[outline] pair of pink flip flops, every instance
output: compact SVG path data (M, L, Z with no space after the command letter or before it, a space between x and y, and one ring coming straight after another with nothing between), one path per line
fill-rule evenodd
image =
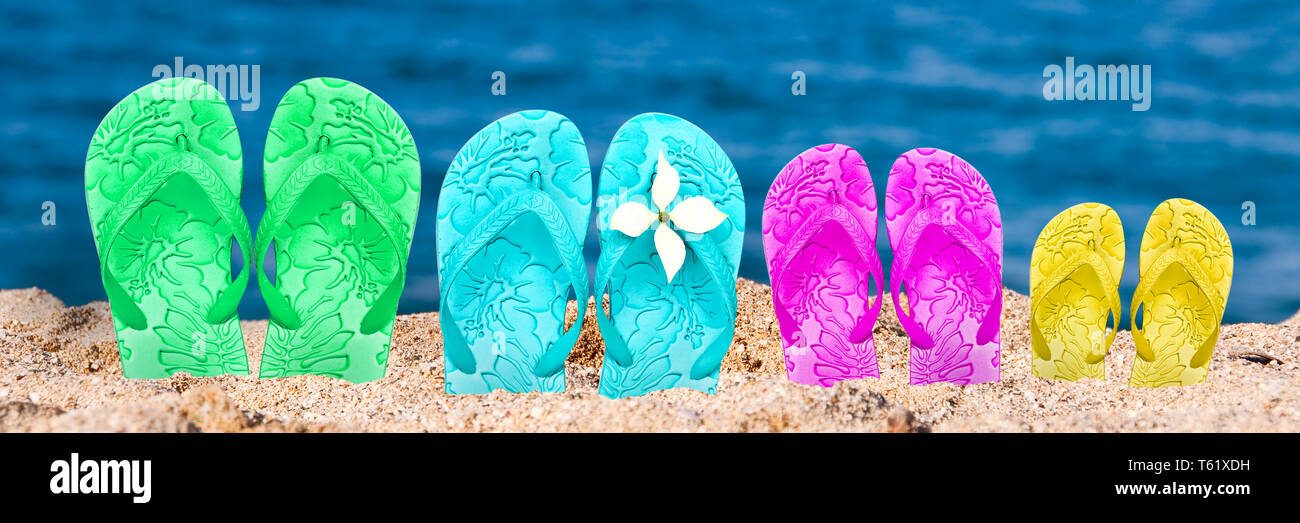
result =
M875 246L878 213L874 186L866 164L854 149L837 143L810 148L791 161L775 179L766 198L763 215L763 239L773 291L774 305L784 343L789 380L828 387L841 380L880 376L872 333L882 304L883 268ZM894 255L889 280L899 321L911 339L910 366L911 384L927 384L941 381L970 384L1000 380L1000 320L1002 301L1002 233L999 209L989 185L975 169L959 157L939 149L914 149L897 158L890 172L885 203L886 227ZM900 306L899 293L906 294L908 307Z

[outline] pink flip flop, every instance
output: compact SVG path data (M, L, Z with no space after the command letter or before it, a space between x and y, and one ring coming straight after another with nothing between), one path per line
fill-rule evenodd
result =
M765 202L763 217L763 240L773 291L773 302L784 342L788 378L794 382L828 387L841 380L880 376L872 333L880 309L883 278L881 263L876 251L877 207L875 192L867 166L857 151L842 144L826 144L807 150L788 163L773 182ZM875 281L876 299L872 305L869 281Z
M910 361L912 385L945 381L966 385L1000 380L1000 320L1002 304L1002 229L998 205L987 182L975 169L959 157L940 149L915 149L900 156L891 169L886 192L886 225L894 255L890 277L891 293L900 322L911 338ZM899 293L905 286L910 312L899 306Z

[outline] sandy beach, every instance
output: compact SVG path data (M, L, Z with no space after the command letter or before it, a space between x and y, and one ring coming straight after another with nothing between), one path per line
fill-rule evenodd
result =
M878 432L1295 432L1300 424L1300 314L1280 324L1225 324L1206 384L1147 390L1126 385L1135 352L1129 331L1120 331L1107 359L1106 381L1055 382L1032 377L1027 297L1007 290L1002 323L1002 382L963 387L947 384L920 386L908 385L907 342L887 298L875 332L882 378L843 382L830 389L787 382L769 287L744 279L738 281L739 309L735 341L724 362L717 396L686 390L659 391L636 399L610 400L596 394L603 349L593 316L586 319L581 339L566 363L567 392L452 396L444 393L442 345L437 313L404 314L397 319L386 378L361 385L315 375L263 380L250 376L195 377L182 374L163 380L123 379L107 302L71 307L38 288L0 291L0 432L315 432L319 431L546 432L755 432L788 431ZM266 320L241 322L254 377L260 360Z

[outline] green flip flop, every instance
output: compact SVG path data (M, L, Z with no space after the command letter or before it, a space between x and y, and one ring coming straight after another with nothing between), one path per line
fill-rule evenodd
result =
M111 306L124 375L129 378L164 378L181 371L200 376L248 373L247 357L236 309L246 287L252 262L249 226L239 204L242 175L242 149L231 111L222 96L209 84L188 77L156 81L136 91L117 104L102 121L90 142L85 171L87 206L100 262L101 277ZM245 268L232 280L232 237L240 246Z
M275 111L265 146L264 170L267 210L259 224L255 248L258 283L271 315L260 371L261 378L306 374L325 375L360 383L384 377L397 305L404 285L406 266L419 204L420 164L411 134L394 109L365 88L340 79L315 78L298 83L287 92ZM276 262L274 283L266 276L262 260L272 243Z

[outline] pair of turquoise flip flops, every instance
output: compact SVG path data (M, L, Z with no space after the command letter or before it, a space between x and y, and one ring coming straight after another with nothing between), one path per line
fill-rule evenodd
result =
M440 319L444 340L446 390L450 393L486 393L494 390L559 392L565 389L564 363L580 333L590 295L583 253L592 199L591 176L586 146L577 128L564 116L549 111L526 111L502 117L473 136L452 161L439 196L437 246L440 268ZM745 223L743 193L732 164L714 140L693 124L674 116L650 113L633 117L617 131L602 165L597 204L601 253L595 274L596 314L606 349L599 393L616 399L678 386L715 393L720 365L732 341L736 308L735 286ZM577 320L565 328L568 299L577 301ZM608 312L600 303L609 294Z
M175 78L156 81L129 95L110 111L93 135L86 161L86 199L101 264L101 275L113 312L124 375L129 378L163 378L182 371L198 376L249 373L249 366L236 309L253 271L272 315L260 367L260 377L318 374L365 382L383 377L419 201L420 166L413 138L394 110L370 91L341 79L313 78L293 86L278 105L268 133L263 164L267 208L254 238L240 204L243 155L232 113L222 96L210 85L197 79ZM261 270L266 252L274 247L275 281ZM244 269L232 279L232 245L237 243Z

